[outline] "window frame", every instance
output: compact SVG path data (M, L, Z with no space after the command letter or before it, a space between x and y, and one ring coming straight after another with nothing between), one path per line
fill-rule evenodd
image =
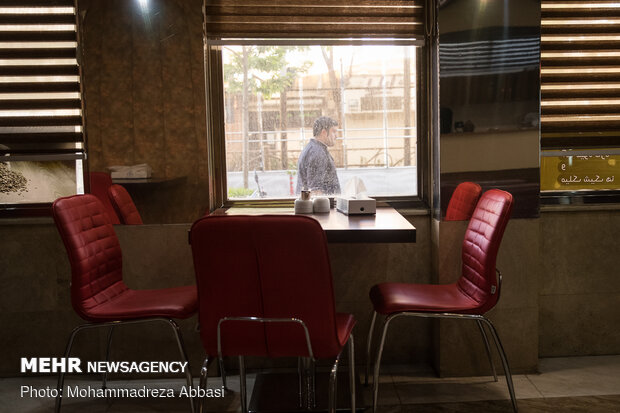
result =
M221 46L213 45L224 38L245 39L249 41L267 38L293 41L319 42L313 44L325 44L327 40L352 43L392 40L392 44L406 41L420 46L416 62L417 66L416 87L418 107L416 111L417 138L418 196L392 197L376 197L381 202L387 202L394 207L427 209L430 204L431 166L431 131L434 120L429 106L434 102L428 71L432 67L431 46L436 47L435 33L432 29L436 23L435 2L428 0L398 0L388 3L376 3L370 0L355 0L345 5L335 0L322 0L315 2L298 2L286 0L259 0L244 4L230 0L203 0L203 31L205 90L207 119L206 124L208 158L209 210L231 206L254 207L275 207L292 206L295 199L228 200L227 192L224 117L225 113Z
M292 207L295 198L244 199L234 200L228 199L227 189L226 149L224 116L225 112L222 55L222 47L219 41L209 41L205 35L204 41L205 53L205 83L207 102L207 139L209 182L209 210L213 211L219 208L237 207L248 208L263 208ZM423 142L428 136L425 119L428 114L424 108L428 108L424 86L427 45L415 43L417 55L416 60L416 83L415 88L417 95L416 121L417 129L416 145L417 179L418 194L406 196L380 196L374 197L379 203L386 203L395 208L427 208L428 180L428 172L429 158L428 149L430 145ZM340 41L318 39L307 41L299 41L303 44L329 45L376 44L376 42ZM399 41L393 41L389 44L397 45Z

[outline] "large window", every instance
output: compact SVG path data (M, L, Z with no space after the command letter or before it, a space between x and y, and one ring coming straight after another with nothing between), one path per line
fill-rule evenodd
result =
M223 46L223 60L227 194L229 199L294 197L299 186L297 172L300 153L313 137L313 126L318 117L329 117L337 123L336 142L328 150L334 162L342 191L359 181L363 182L368 193L374 196L417 195L416 160L416 103L415 48L411 46L244 46Z
M349 2L345 6L339 1L297 1L267 0L245 4L229 0L206 1L205 13L208 105L211 160L211 197L217 199L216 206L227 201L294 198L300 188L299 158L306 148L313 145L316 119L327 117L335 122L335 141L326 148L333 163L342 193L364 190L368 195L378 197L411 197L418 194L418 153L420 84L418 73L419 53L424 43L424 13L420 1L369 2L361 0Z
M541 189L544 194L573 191L577 194L590 191L597 192L620 189L620 35L620 6L617 1L575 2L542 0L541 69Z
M79 67L76 57L77 44L76 15L73 0L30 0L22 2L10 2L5 6L0 7L0 206L16 206L50 202L60 196L74 194L83 190L82 160L84 155Z

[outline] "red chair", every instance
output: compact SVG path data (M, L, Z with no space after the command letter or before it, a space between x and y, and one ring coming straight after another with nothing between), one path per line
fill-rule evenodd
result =
M238 356L240 365L241 399L242 412L247 412L244 356L283 357L303 357L307 363L303 379L312 389L312 372L314 359L325 358L335 360L331 371L329 391L330 412L335 411L335 383L339 357L348 340L349 346L350 379L352 411L355 411L354 352L352 331L355 321L351 314L336 313L331 270L324 231L316 220L302 216L212 216L200 218L193 224L190 235L199 299L200 336L207 355L201 373L201 388L205 388L209 363L217 356ZM314 403L313 392L309 390L301 404L311 408Z
M64 357L69 357L74 339L77 333L85 329L109 327L107 348L106 353L108 357L113 329L117 325L145 322L163 322L172 327L183 360L188 361L178 326L171 318L185 319L195 314L197 307L197 295L195 286L188 286L154 290L132 290L124 284L122 274L122 255L119 242L102 204L95 195L88 194L59 198L54 202L52 208L54 220L67 251L72 271L71 292L72 305L77 314L89 323L75 327L70 336ZM185 372L188 386L192 385L191 369L187 368ZM64 373L60 373L57 389L63 389ZM56 397L56 412L60 411L61 397ZM104 375L104 388L107 382ZM193 412L193 402L190 400Z
M501 358L514 411L518 410L509 365L499 337L492 323L483 315L495 306L499 298L502 278L500 273L496 269L496 258L503 234L511 213L513 204L513 196L505 191L493 189L484 193L477 205L467 228L462 248L462 275L456 283L445 285L437 285L394 283L383 283L373 286L369 293L374 309L367 344L367 355L369 361L372 336L377 314L386 316L374 367L373 396L373 411L376 411L378 394L380 364L388 327L391 321L402 316L408 316L434 318L446 318L476 321L484 340L495 379L497 378L490 354L490 350L484 327L488 327ZM366 378L367 384L369 367L367 363Z
M111 202L108 194L108 190L113 184L110 174L105 172L89 172L90 182L90 193L98 198L101 202L111 224L115 225L120 224L120 220Z
M142 225L143 223L142 219L130 195L124 187L117 184L113 184L108 189L108 194L112 205L122 224L129 225Z
M470 219L482 192L481 186L473 182L461 182L456 188L452 195L448 205L445 217L445 221L464 221Z

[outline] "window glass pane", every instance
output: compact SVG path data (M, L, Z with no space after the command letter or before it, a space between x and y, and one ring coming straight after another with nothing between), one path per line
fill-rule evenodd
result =
M7 204L48 203L59 197L84 192L82 161L84 157L80 81L77 53L76 7L51 4L40 6L10 2L7 6L0 7L0 32L2 36L0 43L0 140L0 206Z
M617 49L618 41L618 20L614 17L619 5L614 1L580 2L542 0L541 5L541 149L541 191L620 190L620 116L618 116L620 103L620 54ZM578 194L561 194L546 193L548 199L569 195L576 195L576 201L583 198Z
M0 162L0 204L11 204L32 203L53 202L56 198L84 192L82 173L82 160L72 161L16 161Z
M327 178L326 170L335 167L338 183L343 192L358 178L364 185L369 196L400 196L417 194L417 151L415 46L249 46L222 46L224 78L225 128L228 199L296 197L300 174L324 174L311 182ZM321 137L312 143L314 122L321 117L331 118L335 124L333 145ZM315 150L307 149L307 159L317 160L318 168L310 168L298 171L298 161L303 149L318 142ZM321 158L330 155L333 162Z
M566 156L547 156L543 154L541 158L541 191L561 191L584 190L620 189L620 156L617 150L601 150L602 153L592 154L582 153L578 155L565 150Z

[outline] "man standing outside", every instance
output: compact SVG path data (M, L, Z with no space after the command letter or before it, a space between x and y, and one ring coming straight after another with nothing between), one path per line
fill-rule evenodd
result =
M313 126L313 137L303 149L298 160L298 175L296 193L298 194L303 190L309 190L316 195L329 195L340 194L340 185L336 171L335 163L327 148L335 145L338 122L329 117L324 116L316 119Z

